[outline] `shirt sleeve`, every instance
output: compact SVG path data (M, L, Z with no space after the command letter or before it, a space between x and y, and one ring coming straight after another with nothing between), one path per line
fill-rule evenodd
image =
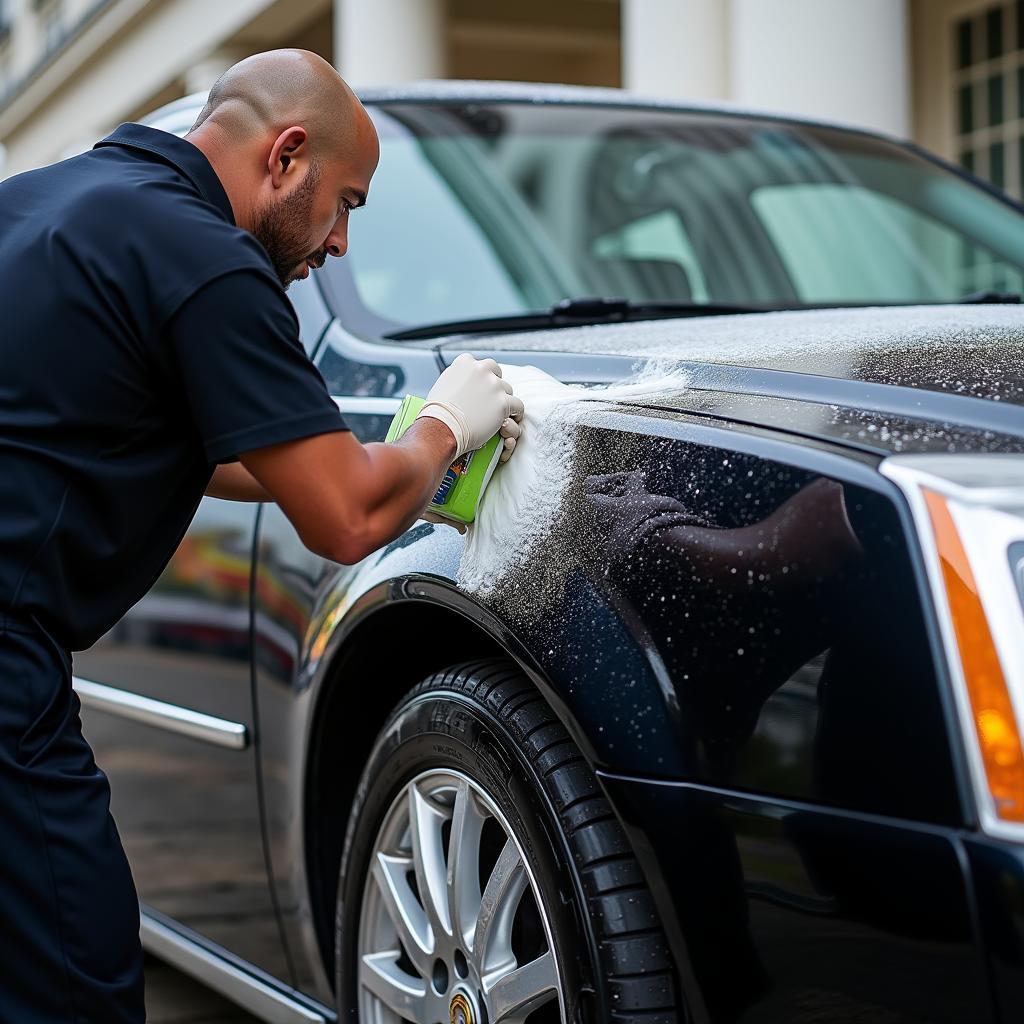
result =
M168 325L171 357L176 364L194 422L202 438L207 459L211 464L230 460L247 451L323 433L348 429L324 382L302 347L294 313L280 289L264 275L253 271L235 271L212 280L182 304Z

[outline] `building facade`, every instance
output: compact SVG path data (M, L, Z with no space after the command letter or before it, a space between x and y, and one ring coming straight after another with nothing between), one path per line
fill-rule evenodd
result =
M208 87L222 70L248 53L279 46L305 46L334 61L354 85L372 85L426 78L489 78L614 86L691 101L724 101L861 124L915 140L1021 197L1024 154L1024 0L212 0L0 0L0 174L11 174L81 150L123 120L131 120L179 96Z

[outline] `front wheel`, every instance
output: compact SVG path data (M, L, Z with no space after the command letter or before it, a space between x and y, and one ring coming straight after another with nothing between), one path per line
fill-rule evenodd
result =
M648 890L622 830L583 757L545 701L515 667L501 660L454 667L422 681L394 710L369 757L350 816L338 887L336 965L339 1019L364 1024L575 1024L582 1022L677 1024L675 989L667 945Z

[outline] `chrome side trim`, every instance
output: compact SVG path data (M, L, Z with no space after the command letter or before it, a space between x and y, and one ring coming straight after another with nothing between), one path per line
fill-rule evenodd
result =
M219 993L242 1008L270 1024L328 1024L329 1018L292 997L285 991L277 989L157 920L141 909L141 940L146 950Z
M373 415L393 415L398 411L402 400L398 398L368 397L354 396L334 396L334 402L342 413Z
M75 677L72 684L80 697L83 706L105 712L232 750L245 750L249 744L249 734L246 726L106 685Z

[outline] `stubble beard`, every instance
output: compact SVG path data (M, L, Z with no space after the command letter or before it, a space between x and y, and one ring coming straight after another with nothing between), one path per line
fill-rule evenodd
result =
M307 258L317 266L322 265L326 251L308 249L308 226L312 220L311 211L320 177L320 167L314 163L310 167L302 181L289 195L277 202L269 203L257 213L252 232L265 248L278 278L285 290L295 278Z

